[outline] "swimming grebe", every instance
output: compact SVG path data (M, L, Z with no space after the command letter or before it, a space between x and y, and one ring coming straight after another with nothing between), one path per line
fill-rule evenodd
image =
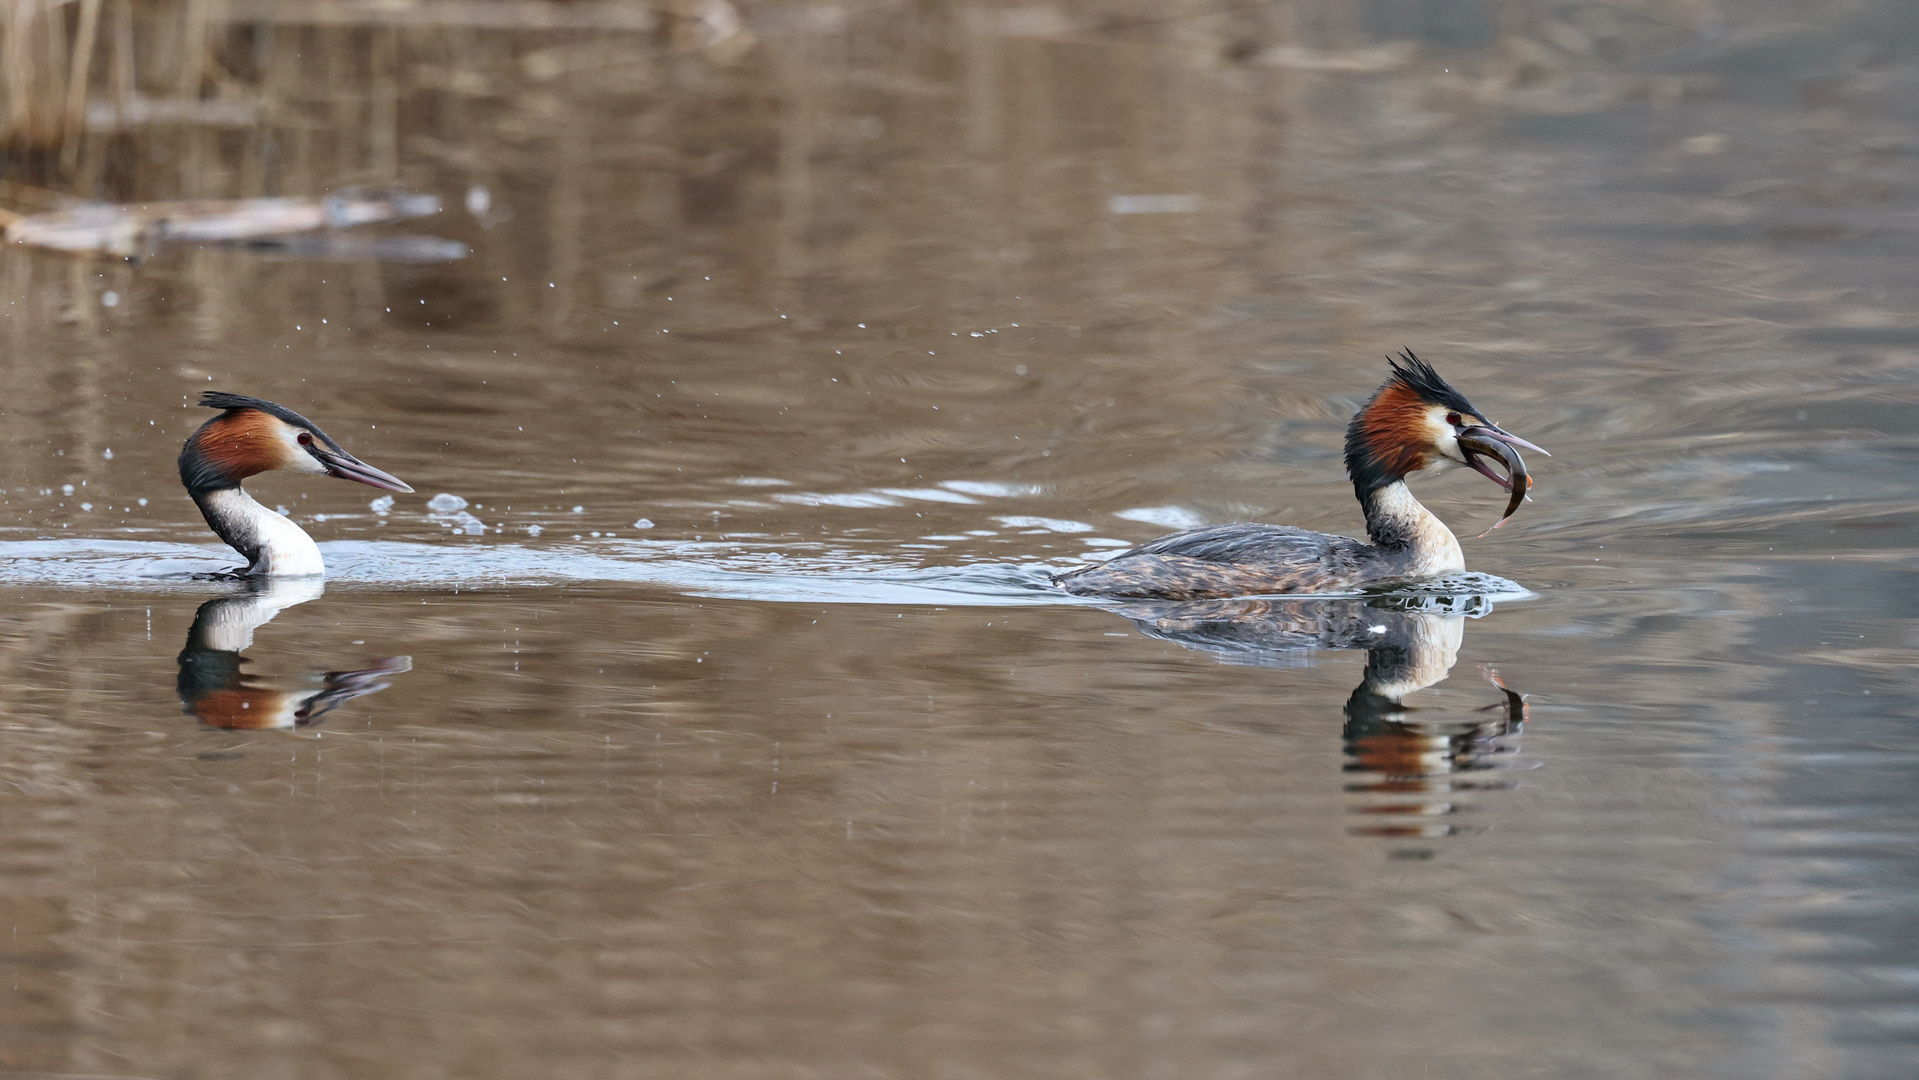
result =
M261 399L220 392L203 392L200 405L225 411L199 427L186 441L178 461L182 482L214 532L250 561L245 576L295 576L324 574L324 564L315 542L292 521L254 501L241 487L241 480L265 471L282 470L348 479L387 491L410 492L414 489L398 479L355 458L309 420L287 408Z
M1404 481L1411 473L1468 465L1512 492L1507 517L1523 499L1530 480L1516 447L1546 451L1493 425L1428 364L1407 351L1389 360L1392 375L1352 418L1345 439L1346 468L1365 513L1369 543L1349 537L1257 523L1233 523L1177 533L1125 552L1108 561L1056 575L1053 582L1074 594L1180 600L1348 592L1464 570L1463 555L1452 531L1412 496ZM1503 477L1485 463L1485 457L1499 458L1508 471Z

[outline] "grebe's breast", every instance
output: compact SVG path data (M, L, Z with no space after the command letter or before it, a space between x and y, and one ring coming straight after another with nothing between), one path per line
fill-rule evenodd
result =
M1177 533L1127 551L1108 561L1055 576L1054 582L1067 591L1080 595L1179 600L1350 592L1377 578L1378 549L1357 539L1296 528L1255 523L1232 523Z
M194 495L211 529L250 561L246 574L256 576L316 576L325 574L324 562L316 544L299 526L284 516L262 506L239 486Z

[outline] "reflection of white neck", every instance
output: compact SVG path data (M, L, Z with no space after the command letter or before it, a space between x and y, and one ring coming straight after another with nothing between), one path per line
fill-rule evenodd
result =
M1403 612L1381 621L1386 630L1378 644L1392 648L1373 655L1391 662L1370 662L1366 676L1372 692L1397 704L1407 695L1445 679L1455 664L1463 638L1464 616L1424 612Z
M282 576L324 575L325 569L320 552L313 540L291 520L262 506L238 486L210 492L202 497L202 507L209 524L224 540L252 561L246 573L253 575Z
M282 610L321 597L325 584L319 577L307 576L264 583L253 592L220 599L201 618L202 638L198 644L211 651L240 652L251 647L254 631L277 616Z

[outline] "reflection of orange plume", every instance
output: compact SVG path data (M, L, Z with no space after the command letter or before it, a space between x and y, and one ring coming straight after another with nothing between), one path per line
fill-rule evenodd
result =
M303 692L276 691L261 685L250 675L237 673L237 666L245 659L229 653L235 674L223 685L195 693L183 686L182 693L186 711L213 727L232 730L262 730L317 726L332 709L354 698L382 691L391 685L388 677L411 669L410 657L383 657L364 669L327 672L321 676L321 687Z
M257 730L293 726L293 695L286 694L246 685L250 680L243 676L239 687L211 692L187 704L191 714L213 727L237 730Z
M1447 736L1418 732L1404 725L1393 724L1385 730L1358 737L1347 744L1353 758L1352 767L1359 770L1407 780L1453 772L1451 740ZM1426 785L1402 781L1401 790L1429 790ZM1369 790L1384 790L1380 786Z
M317 725L330 710L354 698L387 689L391 676L411 670L411 658L400 656L375 659L363 669L301 673L291 690L275 689L242 669L249 662L241 651L250 647L255 629L273 619L283 609L320 596L320 583L310 578L252 581L245 592L202 603L179 658L178 692L186 713L213 727L230 730L287 729Z

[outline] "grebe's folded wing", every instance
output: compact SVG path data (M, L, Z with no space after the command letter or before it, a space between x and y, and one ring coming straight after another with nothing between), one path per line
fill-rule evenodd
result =
M1163 537L1125 552L1116 558L1140 555L1172 555L1209 562L1232 564L1271 564L1306 558L1316 558L1329 547L1341 541L1358 546L1359 541L1298 528L1257 523L1237 522L1186 531Z
M1354 539L1290 527L1250 523L1232 523L1175 534L1122 553L1109 561L1055 575L1054 583L1074 594L1178 600L1334 592L1352 589L1362 576L1359 564L1367 545Z

